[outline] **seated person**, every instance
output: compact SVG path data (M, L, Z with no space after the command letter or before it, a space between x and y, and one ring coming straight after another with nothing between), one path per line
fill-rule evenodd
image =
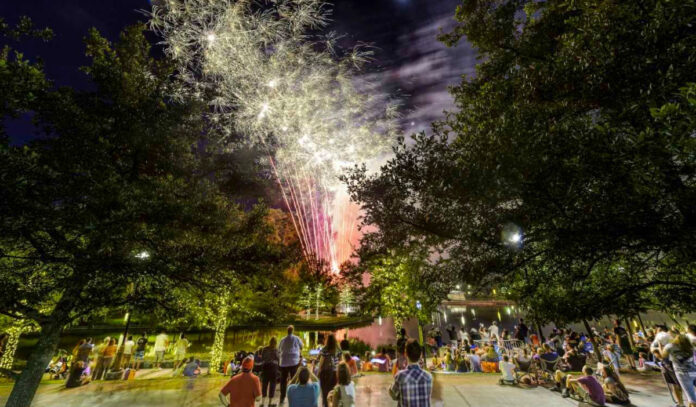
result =
M89 383L91 378L89 373L83 361L78 361L72 364L65 386L68 388L80 387Z
M371 359L370 352L365 352L364 361L362 364L362 371L364 372L368 372L373 370L373 366L371 362L370 361Z
M517 384L516 368L515 364L511 363L508 355L504 355L502 360L499 365L502 376L499 382L501 384Z
M487 346L484 348L485 352L482 358L482 361L489 362L499 362L500 359L498 354L493 346Z
M290 384L287 389L288 407L314 407L318 406L318 400L320 392L319 380L307 367L303 366L298 369L298 370L295 376L290 382Z
M574 372L580 372L585 364L586 360L586 357L578 352L576 348L570 348L563 357L560 365L560 369L565 372L571 371Z
M546 343L544 344L543 345L542 350L540 353L540 358L548 362L552 362L556 360L559 357L557 352L553 351L550 346Z
M598 364L598 368L603 381L602 386L605 396L607 402L617 404L630 404L628 392L618 376L614 372L612 368L608 365Z
M462 350L458 351L457 354L456 361L456 365L457 369L455 370L459 373L462 373L469 372L470 368L469 367L468 359L466 353L466 351L462 349Z
M576 378L569 374L567 376L559 370L556 372L555 379L556 385L562 388L562 397L572 397L582 402L588 403L593 406L604 406L606 401L604 391L601 385L593 375L593 371L589 366L585 366L582 371L583 375Z
M481 360L479 356L475 351L475 349L471 349L470 354L468 358L470 364L470 368L471 372L483 372L481 364Z
M188 362L185 366L183 370L183 375L186 377L196 377L201 373L200 368L200 362L192 357L190 357Z
M356 361L351 355L350 352L347 351L343 353L343 358L347 365L349 369L351 376L356 376L358 373L358 369Z

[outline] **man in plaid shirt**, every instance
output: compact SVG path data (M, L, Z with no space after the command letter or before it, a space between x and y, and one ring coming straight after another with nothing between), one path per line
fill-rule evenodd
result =
M418 363L421 357L422 348L415 339L409 339L406 345L406 355L410 363L407 368L398 372L394 378L394 382L389 390L391 397L398 402L398 407L430 407L430 401L432 390L432 376L420 367Z

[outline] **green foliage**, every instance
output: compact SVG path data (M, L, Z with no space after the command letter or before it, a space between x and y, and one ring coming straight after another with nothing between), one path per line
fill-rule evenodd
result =
M45 137L23 146L10 146L5 138L0 149L0 281L0 314L35 322L41 329L41 337L7 404L27 406L63 328L72 322L118 308L167 317L162 322L191 316L190 310L226 287L231 295L212 297L227 300L232 311L240 309L258 318L266 314L255 294L266 289L273 295L267 283L281 272L293 250L275 241L268 210L260 205L243 207L230 200L234 166L222 168L210 165L219 149L204 117L207 106L184 89L168 61L153 58L141 25L126 28L114 45L92 29L84 41L91 64L83 69L94 85L93 91L77 91L68 88L54 89L44 77L41 66L5 53L0 61L0 90L7 90L2 99L2 117L30 111Z
M644 306L669 307L685 312L694 309L696 210L693 201L696 196L692 85L696 78L696 3L659 0L635 2L610 2L598 0L512 1L464 1L455 14L460 25L440 38L452 46L465 35L482 56L475 74L451 89L457 108L442 122L433 124L432 135L416 134L411 142L399 140L394 156L375 177L358 168L347 179L353 197L364 204L367 223L380 227L367 241L383 247L396 247L413 242L437 248L447 260L439 275L485 286L508 283L511 297L532 308L537 319L563 321L631 313ZM507 229L519 227L523 235L519 245L506 239Z
M396 328L400 328L403 322L411 318L415 318L422 322L429 321L431 314L438 306L442 297L446 294L447 290L442 279L435 278L428 260L428 251L421 251L391 250L385 253L376 252L368 254L364 251L359 264L345 271L347 281L351 275L358 275L361 284L354 286L361 309L364 314L372 316L392 317ZM366 272L370 279L363 284L362 277Z

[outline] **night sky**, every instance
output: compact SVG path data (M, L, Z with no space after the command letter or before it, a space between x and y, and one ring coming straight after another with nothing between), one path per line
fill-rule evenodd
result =
M442 112L453 105L446 88L459 82L461 75L473 73L477 53L467 44L462 42L457 48L449 49L435 39L439 31L452 26L454 11L460 0L338 0L333 2L333 21L329 29L345 35L342 44L350 46L359 41L371 44L376 47L375 61L364 74L368 79L381 83L384 91L399 96L405 105L404 124L408 131L427 129L430 122L442 117ZM139 10L149 9L149 0L22 0L0 2L0 15L13 24L22 15L30 16L38 27L48 26L54 30L55 38L48 43L32 40L22 42L18 47L29 58L41 57L45 63L47 74L58 86L65 85L81 88L89 86L85 74L77 70L79 66L87 64L82 39L90 27L96 27L110 40L116 39L120 30L126 25L147 19ZM21 143L31 138L34 131L26 118L10 122L8 130L14 143Z

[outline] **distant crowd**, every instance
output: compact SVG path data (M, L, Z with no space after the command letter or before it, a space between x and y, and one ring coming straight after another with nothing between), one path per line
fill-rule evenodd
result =
M694 380L696 376L696 326L690 324L686 331L661 325L633 331L616 320L612 326L600 330L591 327L590 332L577 332L571 329L553 329L547 337L531 331L521 318L511 333L494 323L487 327L467 330L449 325L445 330L448 336L446 341L438 327L427 331L424 347L415 339L408 338L404 329L399 332L395 347L386 347L360 356L351 354L347 336L339 343L333 334L326 335L322 345L308 352L291 325L282 339L271 338L268 344L252 353L239 352L222 364L210 368L232 377L219 394L220 401L231 406L273 405L276 389L279 385L279 402L292 407L352 407L357 395L354 380L368 372L391 373L394 380L388 392L403 407L429 407L432 388L432 372L455 373L479 372L500 374L500 385L545 386L565 397L572 397L594 406L602 406L606 403L630 404L629 394L622 380L622 370L659 370L677 406L696 407ZM173 340L162 331L151 344L146 333L137 338L127 337L120 351L115 339L106 337L97 344L90 338L79 340L70 355L59 355L46 369L52 378L66 379L66 387L75 387L106 378L131 379L142 366L146 352L154 352L154 368L159 370L168 351L174 353L172 375L194 378L201 373L201 361L186 356L190 343L183 333Z

